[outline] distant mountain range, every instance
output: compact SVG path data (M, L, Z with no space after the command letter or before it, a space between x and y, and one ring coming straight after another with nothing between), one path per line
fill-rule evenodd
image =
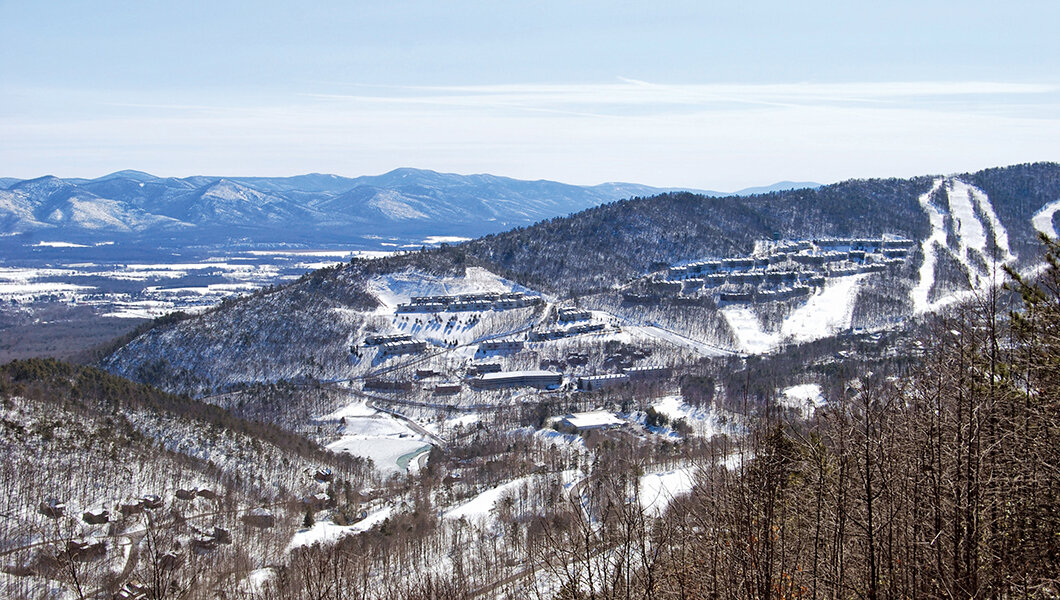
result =
M626 183L607 183L595 186L578 186L549 181L526 181L490 175L462 175L404 168L376 176L349 178L319 173L289 177L208 177L164 178L137 171L121 171L94 179L43 177L26 180L0 178L0 235L41 240L78 242L99 240L101 236L174 245L244 242L253 243L346 243L363 236L425 237L432 235L475 237L573 213L615 200L676 190ZM811 183L782 182L772 186L739 191L736 195L818 185ZM724 196L722 192L691 190L703 195Z

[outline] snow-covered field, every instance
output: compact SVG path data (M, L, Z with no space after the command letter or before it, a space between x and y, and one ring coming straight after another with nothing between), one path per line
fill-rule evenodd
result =
M795 309L784 321L781 328L782 338L796 342L805 342L823 338L849 328L852 322L855 301L862 282L867 278L868 273L834 279L828 282L826 286L808 299L805 304Z
M111 242L102 242L92 245L63 241L41 241L5 250L0 262L0 301L9 306L28 306L37 303L59 302L64 304L96 307L103 317L152 318L174 311L196 312L212 307L228 297L246 293L265 286L292 280L308 272L356 257L386 256L394 251L349 249L294 250L288 249L228 251L224 250L145 250L141 248L124 248Z
M732 423L731 418L724 418L711 407L694 407L684 403L683 398L677 394L663 398L651 405L656 411L668 417L672 423L680 419L685 419L696 435L708 439L717 435L727 433L732 433L732 426L725 423Z
M649 474L640 477L640 498L641 506L649 513L658 514L662 513L672 500L677 497L691 492L695 483L696 467L686 467L666 472Z
M445 512L444 517L448 519L465 519L471 521L479 521L489 518L492 511L497 502L507 493L513 492L528 484L535 477L529 476L513 480L480 493L470 500L463 504Z
M430 448L430 441L412 429L404 422L386 413L374 410L361 401L357 401L318 420L322 422L339 422L338 439L328 444L327 448L335 452L346 453L371 459L374 463L376 468L384 473L397 473L416 468L413 458Z
M723 307L721 311L735 337L739 348L744 351L754 354L768 352L775 348L780 342L779 334L766 331L751 307L739 305Z

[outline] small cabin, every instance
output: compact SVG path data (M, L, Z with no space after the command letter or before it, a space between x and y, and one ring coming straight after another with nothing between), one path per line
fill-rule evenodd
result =
M101 507L97 507L88 510L83 513L82 518L83 521L88 524L93 525L106 524L109 520L109 512L105 509Z
M66 505L55 498L50 498L40 503L39 512L45 516L53 519L61 517L65 514Z
M118 503L117 509L123 517L128 517L142 512L145 506L142 499L130 498Z
M326 493L316 493L318 494L308 495L302 498L301 502L304 507L316 510L324 509L330 500Z
M259 508L248 512L242 517L242 521L249 526L259 528L272 528L275 524L275 516L269 511L263 508Z
M84 562L101 558L106 555L106 544L105 540L99 539L91 539L89 540L82 539L78 540L69 540L66 544L66 553L73 561Z

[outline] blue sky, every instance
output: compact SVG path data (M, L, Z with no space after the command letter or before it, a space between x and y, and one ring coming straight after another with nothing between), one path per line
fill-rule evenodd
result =
M128 167L160 174L288 175L312 171L358 176L404 166L589 184L615 180L727 190L784 179L830 181L848 178L962 171L1018 162L1060 159L1060 38L1053 30L1060 19L1060 2L638 2L314 2L301 6L277 2L0 2L0 176L96 176Z

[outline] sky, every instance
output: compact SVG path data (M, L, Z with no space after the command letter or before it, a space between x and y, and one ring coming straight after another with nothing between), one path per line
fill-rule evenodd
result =
M355 176L408 167L590 184L613 181L728 191L782 180L830 182L851 178L950 173L1031 161L1060 161L1060 3L1050 1L766 1L744 0L626 2L585 0L522 2L477 1L309 2L110 2L0 2L0 177L93 177L128 168L163 175L277 176L316 172Z

